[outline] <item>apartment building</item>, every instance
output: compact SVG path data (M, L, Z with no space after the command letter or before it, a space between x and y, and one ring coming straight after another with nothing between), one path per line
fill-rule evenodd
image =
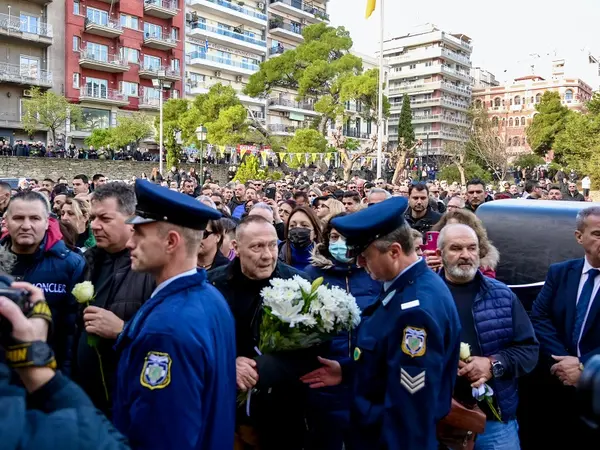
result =
M46 141L46 131L41 129L30 135L22 130L23 100L28 97L32 86L44 89L52 88L59 93L64 93L64 39L62 21L64 14L64 2L57 0L0 0L0 53L2 57L0 63L0 140L5 140L12 144L17 139Z
M391 105L390 117L388 123L388 135L390 145L398 145L398 124L404 93L410 98L415 136L425 143L419 151L431 155L443 154L444 146L450 142L464 142L466 131L469 126L466 114L471 102L470 56L472 51L471 39L464 34L448 33L431 24L427 24L416 28L408 34L384 41L384 55L390 68L388 79L388 94Z
M83 109L84 124L67 128L68 139L80 146L93 128L106 128L114 126L119 112L139 110L158 113L161 91L164 100L183 96L182 72L184 61L184 39L182 35L184 28L183 0L66 0L65 55L65 95L71 102L80 104ZM154 84L159 77L164 82L162 90Z
M471 68L470 73L472 80L471 86L475 89L480 89L488 87L499 86L500 83L496 80L496 78L494 74L480 67Z
M536 112L535 105L539 103L543 95L547 91L559 92L563 104L573 110L580 111L584 108L586 102L590 100L593 94L593 88L579 78L564 78L548 80L538 76L531 75L515 79L512 84L473 90L473 101L475 108L485 108L493 123L498 126L499 134L503 137L512 156L531 152L526 137L526 129Z

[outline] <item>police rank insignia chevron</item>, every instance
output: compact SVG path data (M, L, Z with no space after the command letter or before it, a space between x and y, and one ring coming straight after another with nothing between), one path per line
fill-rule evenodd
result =
M171 368L171 359L168 353L155 352L151 351L146 356L140 377L140 382L142 386L152 390L165 388L170 384L171 378L170 370Z
M407 372L403 369L401 369L401 374L400 378L401 384L410 394L413 394L425 387L425 372L424 370L413 377Z
M402 342L401 347L402 351L413 358L423 356L426 352L426 342L427 334L425 329L420 328L416 328L408 326L404 329Z

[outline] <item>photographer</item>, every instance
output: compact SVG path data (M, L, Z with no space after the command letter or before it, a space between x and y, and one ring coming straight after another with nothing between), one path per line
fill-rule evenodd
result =
M29 292L22 307L4 296L0 296L0 344L2 351L0 358L0 433L3 450L60 448L64 450L77 449L128 449L125 439L116 431L103 415L98 412L80 388L64 376L54 371L56 364L52 350L46 343L51 316L42 291L28 283L16 282L11 284L11 289ZM11 372L9 366L13 368L25 389L10 384ZM0 277L2 282L6 286L6 277ZM29 313L27 318L22 309Z

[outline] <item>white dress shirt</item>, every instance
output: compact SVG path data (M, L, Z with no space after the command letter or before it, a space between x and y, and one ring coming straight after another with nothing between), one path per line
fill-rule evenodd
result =
M592 305L600 287L600 273L594 280L594 287L592 293L591 299L589 303L581 330L580 334L577 341L577 349L578 357L581 356L579 348L579 343L583 334L589 313L591 309ZM588 278L588 272L594 268L588 261L586 256L584 259L584 264L582 272L578 289L577 298L577 303L578 303L584 286Z
M154 297L154 296L171 283L176 280L183 277L195 275L197 273L197 269L195 268L190 270L183 273L181 273L170 278L164 281L157 286L152 294L150 298Z

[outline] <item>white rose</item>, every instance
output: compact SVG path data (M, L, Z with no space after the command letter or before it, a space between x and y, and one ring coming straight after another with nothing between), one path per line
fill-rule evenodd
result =
M462 342L461 341L460 347L460 351L459 356L460 360L465 361L471 356L470 349L470 345L466 343Z
M77 302L83 304L88 303L93 300L94 296L94 288L93 284L89 281L84 281L86 282L79 283L75 285L72 291L72 294L75 298Z

